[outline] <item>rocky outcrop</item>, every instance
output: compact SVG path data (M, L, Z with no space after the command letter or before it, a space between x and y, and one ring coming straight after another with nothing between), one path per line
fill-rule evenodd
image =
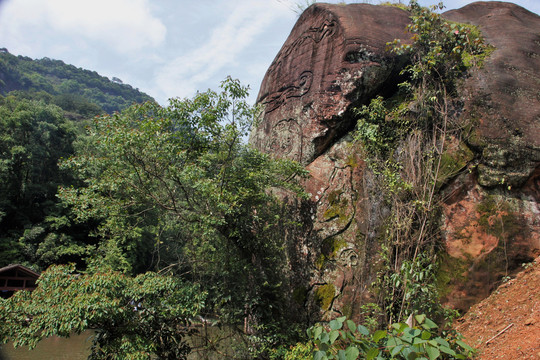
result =
M302 14L282 48L267 71L258 96L258 102L264 106L264 121L252 135L251 142L258 148L276 155L296 160L307 165L324 152L355 126L354 118L350 113L351 106L368 102L377 93L391 90L388 85L397 83L397 74L403 65L401 60L388 53L386 43L396 38L407 38L405 27L408 21L408 13L396 7L366 6L362 4L342 5L318 4L309 8Z
M481 30L487 42L496 48L483 68L472 76L464 86L464 98L467 102L465 115L475 122L478 136L472 145L482 156L478 171L480 185L489 187L505 184L512 186L521 186L527 182L540 162L540 52L540 17L514 4L499 2L477 2L456 10L446 12L444 16L450 20L477 25Z
M464 108L462 116L474 125L474 135L469 137L468 145L476 153L476 160L469 163L470 172L457 177L445 191L444 218L443 227L449 258L448 271L458 279L453 282L452 290L448 295L448 302L460 308L466 308L489 294L499 281L538 255L540 248L540 74L540 17L514 4L499 2L479 2L443 14L450 20L477 25L488 43L496 48L483 67L475 72L464 83L462 89Z
M386 216L388 209L372 195L375 180L365 165L362 149L350 136L355 124L354 108L379 95L387 96L395 93L400 71L408 59L388 53L386 43L398 39L406 43L411 36L405 30L409 20L408 12L397 7L362 4L339 5L315 4L303 13L264 77L258 99L263 108L262 119L251 135L250 142L261 151L302 162L312 174L305 184L311 200L302 208L311 210L303 219L310 222L297 241L309 273L308 285L298 284L299 299L306 304L315 303L331 317L335 314L356 315L359 305L371 299L370 284L375 280L379 250L378 238L381 234L380 220ZM540 17L516 5L496 2L480 2L444 14L448 19L478 25L487 41L496 48L483 68L473 73L461 86L460 116L473 126L465 145L456 144L456 153L462 153L459 165L441 190L443 202L441 229L447 250L441 277L448 304L464 309L487 295L499 279L540 253L540 74Z

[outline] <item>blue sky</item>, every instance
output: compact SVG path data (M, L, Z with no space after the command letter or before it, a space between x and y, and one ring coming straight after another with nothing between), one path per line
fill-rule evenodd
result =
M229 75L251 86L251 100L254 101L265 72L289 34L298 16L295 11L296 3L305 4L307 0L25 0L0 0L0 47L5 47L13 54L37 58L48 57L94 71L109 78L116 77L147 93L164 105L170 97L191 97L197 90L216 89L224 78ZM540 0L516 0L512 2L540 14ZM467 0L445 0L446 9L458 8L473 1ZM420 5L434 5L439 0L419 0ZM379 0L348 1L378 4ZM343 1L337 1L326 1L334 4Z

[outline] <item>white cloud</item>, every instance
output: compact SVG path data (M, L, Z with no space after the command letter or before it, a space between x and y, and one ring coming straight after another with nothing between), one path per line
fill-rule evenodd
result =
M182 97L191 96L198 90L203 90L200 85L219 74L225 67L237 65L237 62L249 62L249 59L244 59L240 56L248 47L253 45L253 41L287 10L270 2L262 1L245 0L241 2L234 2L234 6L228 6L222 13L229 14L223 22L216 24L208 40L204 40L199 47L192 49L186 53L173 59L162 66L157 72L156 85L161 93ZM221 80L227 75L223 73Z
M101 45L105 45L117 52L132 52L147 47L156 47L164 42L166 34L166 27L160 20L151 14L149 0L98 0L86 1L64 0L12 0L3 4L0 14L0 20L3 24L1 36L12 35L23 39L25 44L33 43L39 46L39 41L45 42L44 37L53 35L78 40L76 45L84 46L85 41L97 42Z

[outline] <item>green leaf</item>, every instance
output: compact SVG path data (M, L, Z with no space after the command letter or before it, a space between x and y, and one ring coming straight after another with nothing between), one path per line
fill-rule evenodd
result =
M351 320L347 320L347 322L346 322L348 327L350 331L354 333L356 330L356 324Z
M449 348L450 346L450 344L444 339L440 337L438 337L434 339L437 343L441 345Z
M433 321L428 318L426 318L424 325L429 327L429 329L434 329L438 327Z
M366 360L370 360L374 359L378 356L380 351L378 348L374 347L369 349L366 354Z
M323 330L321 326L316 326L312 332L313 334L313 339L317 340L319 339L321 334Z
M455 351L450 348L446 346L441 345L439 348L440 351L450 355L453 356L457 355L456 354Z
M391 356L393 357L399 353L403 349L404 345L398 345L394 347L393 347L390 352Z
M329 326L331 330L337 330L342 328L343 322L341 322L336 319L330 321Z
M327 357L325 352L323 351L318 351L313 354L313 360L327 360Z
M329 339L331 344L333 344L338 337L339 337L340 333L338 330L333 330L330 332Z
M357 331L361 334L367 336L369 335L369 331L366 327L362 325L358 325L357 327Z
M387 333L387 331L383 330L377 330L373 335L373 341L377 343L378 342L385 337L386 337Z
M349 346L345 351L346 359L349 360L356 360L360 352L359 352L358 348L357 348L353 346Z
M438 358L440 355L440 351L436 348L431 346L427 346L425 350L426 350L427 355L428 355L430 360L434 360Z
M457 340L456 343L458 345L462 347L462 348L471 352L474 352L474 349L470 346L461 340Z
M321 344L322 343L329 343L329 340L330 338L328 334L329 333L323 332L320 337Z

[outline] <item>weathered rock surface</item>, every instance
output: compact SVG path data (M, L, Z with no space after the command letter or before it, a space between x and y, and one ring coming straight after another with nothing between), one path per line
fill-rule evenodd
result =
M348 114L351 104L367 103L378 92L388 91L391 83L395 86L397 73L401 67L400 61L386 51L386 43L396 38L406 38L405 27L408 21L408 12L395 7L372 6L364 4L340 5L318 4L309 8L302 14L285 43L268 70L262 84L257 101L264 106L264 122L252 135L251 142L257 147L281 156L296 160L307 165L320 155L354 126L354 118Z
M467 82L464 89L467 111L464 115L477 122L477 138L474 144L482 154L482 161L479 167L479 183L484 186L495 186L502 183L520 187L528 180L540 161L540 17L514 4L499 2L477 2L456 10L446 12L444 16L450 20L477 25L481 30L487 42L496 48L483 68L475 73Z
M371 299L370 284L375 280L379 248L380 222L388 210L369 193L374 190L373 177L365 166L361 146L353 143L349 134L356 123L352 109L378 95L390 95L395 91L399 72L406 60L386 52L386 43L398 38L406 43L411 35L405 32L409 14L400 8L363 4L337 5L315 4L303 13L263 80L258 100L263 107L263 116L258 127L253 130L250 140L259 150L302 162L312 174L305 185L311 196L304 219L310 222L297 240L306 266L301 272L310 274L308 282L301 290L303 304L317 302L328 317L337 314L358 315L358 306ZM481 70L476 71L462 86L462 118L473 124L473 134L466 143L470 149L460 172L454 174L442 191L444 201L441 229L447 248L443 278L448 303L462 310L488 295L500 279L540 253L540 60L540 17L516 5L496 2L480 2L444 14L448 19L478 25L488 42L496 48Z
M460 176L446 189L443 228L446 234L446 245L450 256L448 269L457 279L453 281L453 289L447 296L448 302L459 308L464 309L488 295L501 279L538 255L540 248L540 66L540 17L516 5L502 2L477 2L456 10L446 12L444 16L450 20L472 24L479 27L486 41L496 49L487 60L483 68L473 73L463 86L462 97L465 103L463 117L475 124L475 135L469 139L469 145L476 153L475 171Z

